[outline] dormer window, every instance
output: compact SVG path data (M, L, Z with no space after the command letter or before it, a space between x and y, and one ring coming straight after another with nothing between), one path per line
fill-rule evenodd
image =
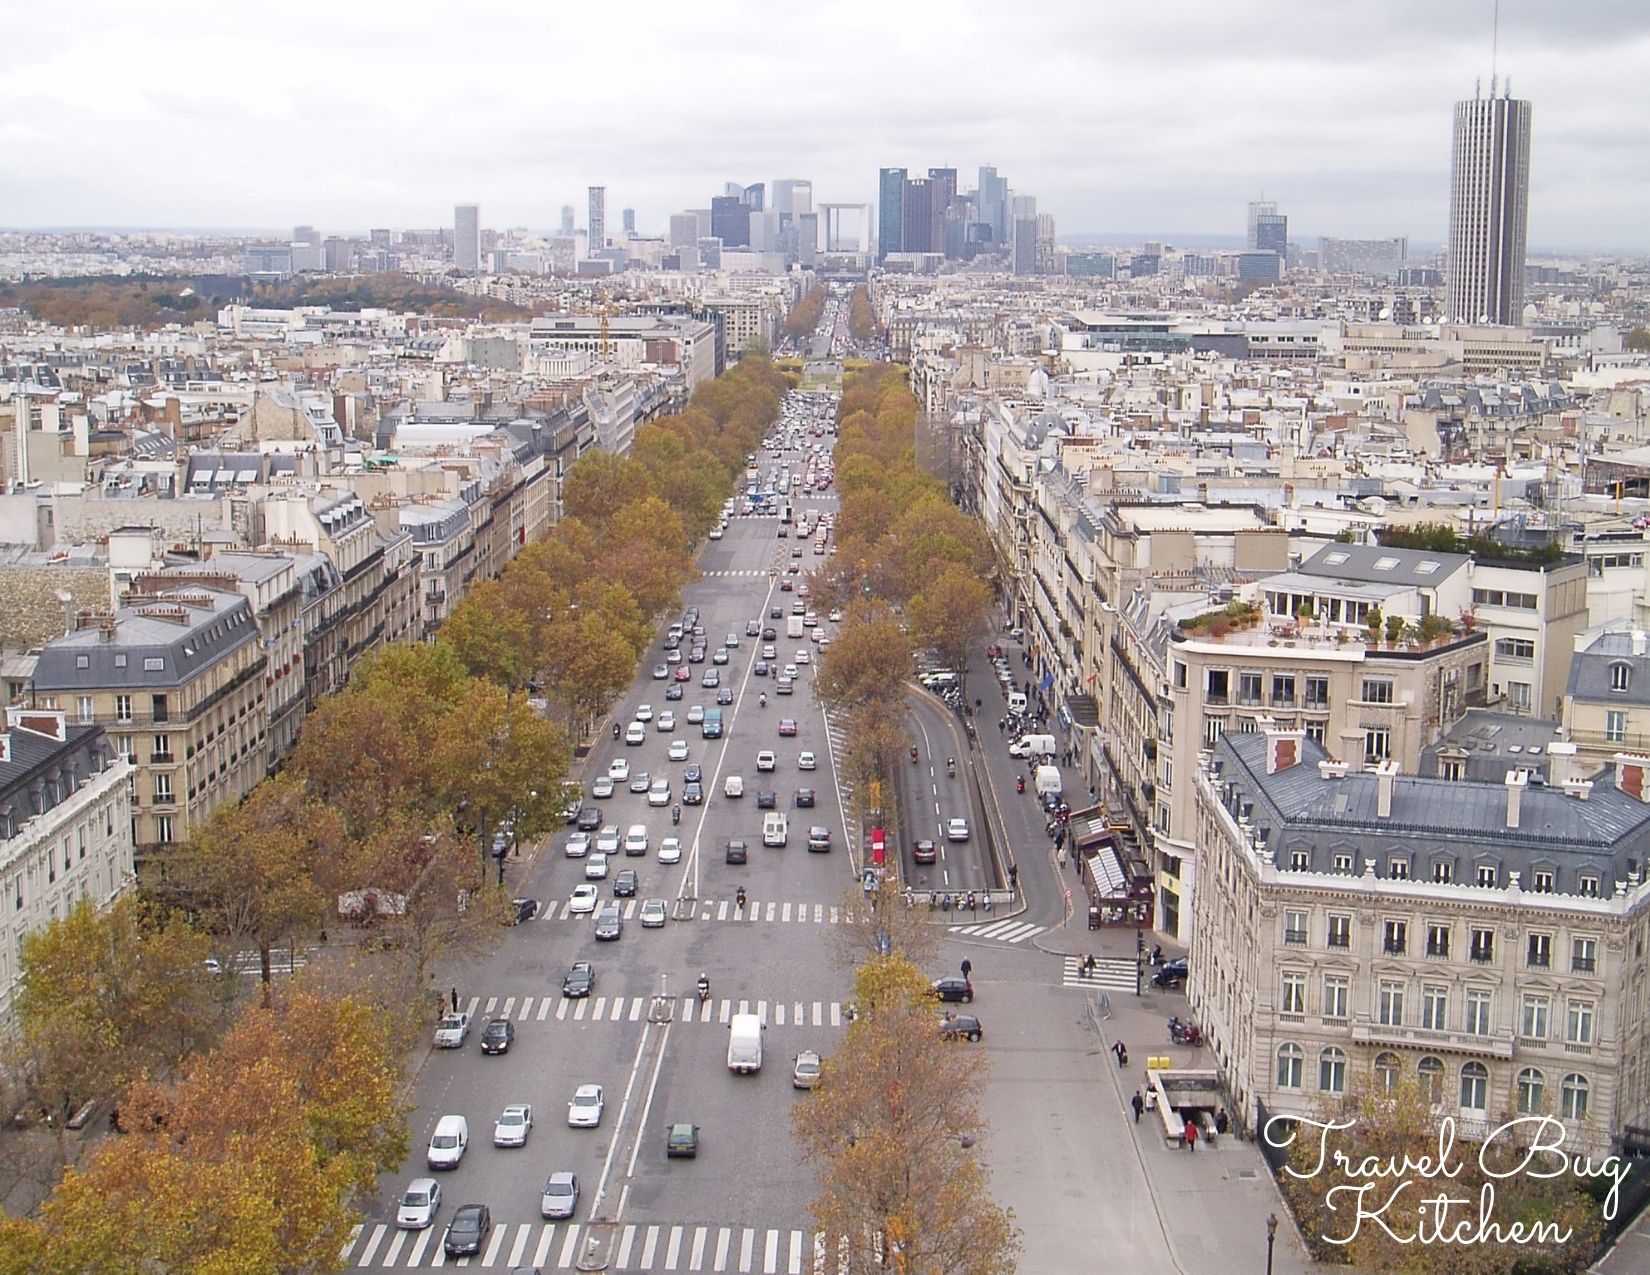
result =
M1612 692L1625 693L1629 688L1631 673L1631 666L1623 661L1610 665L1610 688Z

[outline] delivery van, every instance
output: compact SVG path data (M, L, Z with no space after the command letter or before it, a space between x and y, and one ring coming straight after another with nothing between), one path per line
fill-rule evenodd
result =
M1007 695L1007 704L1010 712L1016 714L1022 714L1026 712L1028 704L1026 693L1019 691L1009 691Z
M731 1016L729 1029L730 1033L727 1057L728 1069L739 1074L753 1074L760 1071L762 1061L762 1036L763 1026L759 1016L751 1013L738 1013Z
M1010 744L1010 754L1015 757L1022 758L1053 756L1057 751L1054 737L1049 734L1027 734Z
M1057 796L1061 793L1062 787L1061 773L1058 767L1050 765L1039 765L1036 770L1034 779L1035 791L1039 797L1052 795Z
M778 811L769 811L764 816L762 836L763 845L769 847L783 847L787 844L788 822L786 813Z

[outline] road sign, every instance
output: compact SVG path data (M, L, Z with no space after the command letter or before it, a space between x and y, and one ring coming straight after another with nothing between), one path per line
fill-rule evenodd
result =
M1072 892L1069 887L1064 890L1065 900L1069 902L1072 897Z

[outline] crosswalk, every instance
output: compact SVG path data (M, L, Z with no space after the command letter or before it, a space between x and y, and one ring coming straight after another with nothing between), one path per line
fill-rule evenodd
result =
M691 901L694 919L706 922L802 924L854 924L853 913L835 905L817 902L776 900L749 900L742 909L732 899ZM531 925L555 920L588 923L591 914L571 912L566 900L542 900L535 916L525 924ZM620 907L622 917L627 922L636 919L641 903L638 898L604 900L602 906L615 905Z
M1009 919L988 923L950 926L950 934L982 939L989 939L1011 944L1022 943L1046 931L1047 926Z
M1096 957L1092 971L1084 973L1082 957L1067 956L1064 960L1062 985L1066 987L1097 988L1133 992L1137 989L1137 966L1134 960L1121 957Z
M536 1222L495 1224L478 1256L448 1259L443 1250L444 1227L437 1225L418 1231L401 1230L384 1223L358 1224L340 1253L340 1266L358 1269L397 1269L444 1265L553 1270L574 1270L583 1250L598 1231L608 1242L606 1270L620 1272L701 1272L734 1275L824 1275L847 1269L840 1256L833 1263L824 1235L799 1229L758 1227L739 1225L624 1224L615 1227Z
M476 1023L492 1017L520 1023L551 1021L629 1023L666 1019L678 1023L712 1023L728 1025L734 1013L755 1013L764 1025L800 1027L841 1028L845 1021L842 1001L709 998L701 1002L697 996L600 996L568 998L558 995L474 996L461 1003Z
M741 570L735 569L711 570L701 571L701 576L708 578L714 577L733 578L767 577L770 573L766 568Z

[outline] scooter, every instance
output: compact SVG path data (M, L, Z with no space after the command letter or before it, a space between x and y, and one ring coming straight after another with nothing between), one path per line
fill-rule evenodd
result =
M736 891L736 908L741 910L746 906L747 895L744 887L740 886Z
M1025 790L1025 778L1021 776L1016 778L1016 792L1023 794Z
M1202 1038L1200 1029L1194 1022L1181 1020L1177 1017L1172 1017L1168 1024L1171 1041L1176 1044L1198 1046L1202 1045Z
M910 751L910 758L913 765L917 765L919 758L919 753L917 747L913 746Z
M954 758L948 758L947 764L949 777L954 777L956 772L956 763Z
M708 1000L710 993L710 985L707 977L702 975L698 980L696 986L697 995L700 1002Z
M681 813L679 805L673 805L671 817L673 825L679 825L680 821Z
M619 723L615 722L612 727L612 734L615 741L621 737L621 728Z

